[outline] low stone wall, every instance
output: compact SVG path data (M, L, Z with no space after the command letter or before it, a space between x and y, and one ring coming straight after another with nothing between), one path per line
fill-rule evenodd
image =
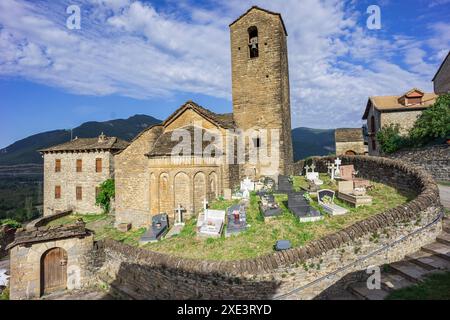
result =
M416 251L420 246L433 241L442 228L440 218L442 210L439 200L438 189L431 176L424 172L401 162L383 158L342 156L343 163L353 163L362 176L375 181L386 183L415 196L412 201L358 222L340 231L311 242L305 246L280 252L276 252L253 259L234 261L203 261L180 258L126 245L108 239L92 253L90 270L95 280L110 284L112 294L133 299L289 299L311 299L323 292L339 285L352 274L358 275L369 265L379 265L400 260L407 254ZM332 158L314 159L320 171L325 171L325 163Z
M73 210L68 210L64 211L49 215L38 218L30 222L26 225L26 228L29 229L41 227L46 225L50 222L52 221L71 214Z
M416 149L404 150L395 153L391 155L387 155L387 157L404 161L409 162L426 170L438 181L450 181L450 145L437 145L434 146Z

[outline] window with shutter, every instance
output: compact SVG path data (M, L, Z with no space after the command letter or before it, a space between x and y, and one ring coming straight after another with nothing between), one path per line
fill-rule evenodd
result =
M76 200L82 200L82 187L78 186L76 188Z
M97 158L96 161L96 172L102 172L102 160L101 158Z
M55 162L55 172L60 172L61 170L61 159L56 159Z
M60 199L61 197L61 187L59 186L55 186L55 199Z
M76 172L82 172L82 161L81 159L77 159L76 162Z

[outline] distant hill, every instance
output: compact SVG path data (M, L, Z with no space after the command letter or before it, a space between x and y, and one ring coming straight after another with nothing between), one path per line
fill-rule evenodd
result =
M42 157L36 150L44 148L69 141L72 133L68 130L54 130L33 135L21 140L17 141L9 146L0 150L0 165L11 165L35 163L42 164ZM144 115L135 115L127 119L119 119L102 122L94 122L96 121L87 122L73 129L72 136L82 138L96 137L102 132L108 136L114 136L129 141L133 139L137 134L147 127L161 122L161 121L150 116Z
M334 129L315 129L303 127L299 127L292 130L292 141L295 161L306 158L312 156L323 156L327 155L331 153L335 153L335 144Z
M5 166L25 164L42 164L42 157L36 150L66 142L70 140L71 133L67 130L54 130L33 135L18 141L3 149L0 149L0 166ZM73 129L72 136L82 138L97 137L102 131L108 136L115 136L125 140L130 141L140 132L146 127L162 122L150 116L144 115L136 115L126 119L119 119L102 122L87 122ZM300 127L292 130L292 139L294 151L294 157L295 161L311 156L316 156L327 155L334 152L335 147L334 140L334 129L315 129Z

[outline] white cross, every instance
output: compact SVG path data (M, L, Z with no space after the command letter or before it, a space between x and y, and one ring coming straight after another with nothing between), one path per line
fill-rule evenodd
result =
M336 164L337 168L335 168L339 170L339 166L340 166L342 162L341 159L337 158L334 163Z
M331 164L332 163L328 162L327 161L326 166L327 164L328 174L331 174Z
M205 211L207 209L208 201L207 202L206 197L203 201L204 209Z
M182 204L179 204L175 211L177 212L177 219L176 224L182 224L182 211L184 210L182 206L180 205Z
M314 171L316 167L314 163L313 163L310 168L311 168L311 169L314 174Z
M305 172L308 173L310 168L309 165L306 165L305 168Z
M331 172L331 180L334 180L335 170L336 167L334 163L330 166Z

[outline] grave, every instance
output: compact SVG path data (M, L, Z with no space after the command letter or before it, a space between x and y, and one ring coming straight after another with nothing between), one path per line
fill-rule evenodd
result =
M328 213L332 215L340 215L344 214L348 212L348 210L342 207L335 204L334 201L335 192L331 190L328 189L318 190L317 196L319 205Z
M306 169L305 175L307 180L309 181L313 181L315 185L322 185L323 183L323 181L319 179L319 173L314 171L316 167L314 163L310 166L305 166L305 171ZM309 171L310 170L312 171Z
M219 210L205 209L203 213L199 217L197 223L197 234L201 236L220 237L221 233L222 233L225 220L225 210Z
M344 181L339 181L339 184L338 198L347 202L351 204L356 207L363 205L370 205L372 202L372 196L366 195L366 191L364 187L358 188L354 188L353 181Z
M168 216L166 213L162 213L152 217L152 224L148 229L141 237L139 243L142 244L154 242L156 242L160 240L168 230Z
M301 222L306 222L317 221L323 219L323 217L318 210L311 207L308 201L305 197L305 192L293 192L288 194L288 207L293 213Z
M353 183L353 187L355 188L359 188L363 187L366 188L370 188L371 184L369 180L364 179L355 177L358 173L357 170L356 172L353 165L344 165L340 167L340 178L344 180L352 181Z
M242 193L242 198L247 199L249 199L251 190L252 191L255 191L255 184L252 180L247 177L242 181L241 182L240 190Z
M279 240L275 243L274 248L277 251L287 250L291 248L291 244L289 240Z
M282 214L282 210L276 202L273 195L271 194L264 194L261 198L259 205L261 213L263 214L265 218L269 218L281 215Z
M289 182L289 177L284 175L279 175L278 178L278 187L276 192L279 193L288 193L292 191L292 185L290 181Z
M225 234L227 237L233 234L238 234L241 232L246 230L247 228L246 214L245 207L242 205L235 205L228 208L227 213L227 226Z

